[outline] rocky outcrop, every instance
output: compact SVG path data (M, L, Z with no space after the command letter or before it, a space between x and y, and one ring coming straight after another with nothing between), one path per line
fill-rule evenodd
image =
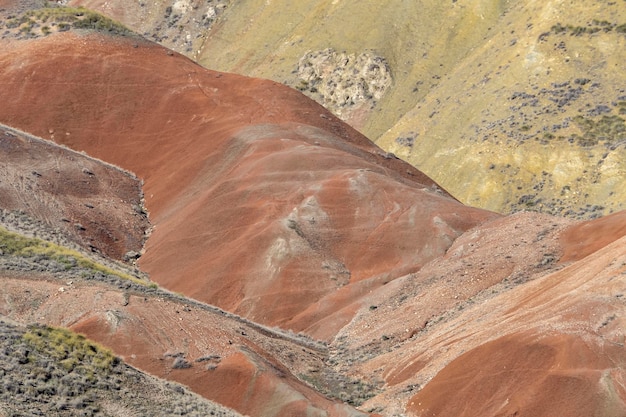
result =
M147 39L154 41L191 58L197 58L202 50L207 35L216 22L225 12L230 5L231 0L212 0L208 1L192 0L177 0L155 1L117 2L98 0L68 0L65 4L75 6L82 6L92 10L96 10L123 23Z
M379 100L381 100L392 84L392 78L389 66L384 58L365 51L358 55L344 52L339 53L330 48L324 50L307 52L298 62L298 74L300 81L296 88L315 99L342 119L348 119L361 108L373 108Z

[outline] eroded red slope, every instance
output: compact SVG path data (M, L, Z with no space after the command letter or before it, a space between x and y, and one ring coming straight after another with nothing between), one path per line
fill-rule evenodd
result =
M458 238L445 256L430 263L418 273L400 280L384 294L374 295L369 301L376 309L361 309L354 320L339 333L343 343L339 356L366 358L357 360L350 372L385 380L386 391L367 402L366 407L385 407L386 411L419 416L508 416L599 415L620 417L626 414L624 327L626 314L626 237L618 238L619 223L614 223L613 241L578 259L550 266L576 242L571 232L585 230L585 246L594 241L602 242L607 233L606 225L620 218L623 214L579 224L540 215L527 213L507 217L480 226Z
M623 368L626 364L623 346L569 334L546 334L542 332L530 332L518 334L510 334L482 345L458 358L447 366L418 394L411 399L408 407L414 414L426 417L435 416L550 416L554 415L571 416L585 416L600 415L617 417L626 414Z
M93 251L117 260L124 260L128 254L141 252L149 227L146 214L142 210L142 200L141 183L136 177L115 167L47 141L5 127L0 125L0 208L9 213L22 213L44 224L67 242L75 244L87 251ZM14 229L20 231L25 226L14 216ZM6 218L3 223L11 223Z
M504 218L464 207L432 189L432 184L410 168L388 157L300 96L273 83L208 72L157 47L130 40L113 44L105 38L64 35L8 46L0 52L2 96L1 120L43 134L117 163L145 178L149 209L157 226L142 262L154 278L173 288L269 323L287 325L329 339L341 329L331 348L337 372L380 383L383 391L366 402L363 409L383 410L387 414L471 416L624 415L625 244L619 215L580 225L528 213ZM42 305L34 311L24 303L18 313L31 320L39 314L54 323L73 326L108 344L143 367L203 389L203 382L227 382L236 389L210 390L219 400L259 414L268 396L288 397L282 412L303 413L309 401L326 411L335 406L294 379L285 387L271 355L248 355L271 349L257 338L252 344L236 325L226 329L218 322L211 332L201 324L209 318L195 315L190 326L175 306L156 301L148 308L137 307L146 298L116 294L108 305L90 306L82 296L90 287L55 294L55 283L44 289L39 281ZM223 352L223 368L186 373L160 360L166 347L184 347L193 359L206 350ZM88 310L73 317L59 300L67 294ZM299 358L281 358L293 373ZM97 302L103 295L95 291L90 297ZM238 351L227 340L246 347ZM550 267L563 269L545 276ZM25 283L14 284L19 294ZM250 394L238 403L242 391Z
M578 261L613 242L626 234L626 211L621 211L605 217L588 221L578 223L569 228L563 233L562 240L562 244L564 253L561 262L567 262Z
M276 83L209 71L157 45L135 39L61 33L46 38L8 44L0 53L1 121L64 144L130 170L145 180L146 205L155 228L139 264L158 282L171 289L236 312L263 323L284 325L297 329L313 329L319 319L345 307L346 301L336 300L337 289L357 284L349 294L351 304L365 292L421 267L426 262L444 253L458 235L496 214L465 207L437 189L435 184L415 169L387 154L302 95ZM349 319L351 309L345 309L332 327L320 330L319 336L329 337ZM323 300L335 296L331 304Z
M0 315L25 324L36 322L71 328L109 347L130 364L153 375L183 383L202 396L228 406L246 415L259 416L299 416L303 415L343 417L362 417L366 415L349 406L328 399L298 380L294 375L307 373L322 366L324 354L316 344L303 342L249 324L241 320L193 303L189 303L163 294L157 295L134 290L124 291L97 282L75 279L69 283L41 273L12 273L0 270ZM182 361L185 366L174 366L176 360Z

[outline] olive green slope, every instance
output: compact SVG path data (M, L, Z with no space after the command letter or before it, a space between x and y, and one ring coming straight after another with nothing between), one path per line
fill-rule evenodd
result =
M502 212L529 209L577 217L592 217L626 208L626 47L626 1L527 1L519 2L506 13L492 30L495 34L461 62L412 110L378 140L378 144L417 166L463 202Z
M303 0L296 2L285 0L241 0L233 3L225 12L220 23L214 26L208 35L198 59L205 67L272 79L298 88L340 115L370 138L377 138L418 102L443 75L451 71L459 60L480 44L505 7L506 1L490 0L435 1L325 0ZM298 63L308 53L328 49L356 57L364 53L384 59L391 73L392 84L381 99L367 101L344 112L315 93L320 88L308 89L298 73ZM351 68L347 60L330 63L329 73L349 70L349 75L362 72L362 68ZM341 94L343 88L350 94L349 86L337 85L337 95ZM322 79L321 83L333 81Z

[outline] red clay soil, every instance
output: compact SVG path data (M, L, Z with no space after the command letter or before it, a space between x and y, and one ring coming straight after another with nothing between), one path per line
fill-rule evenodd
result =
M375 311L357 312L357 318L369 316L368 320L357 320L339 333L349 341L345 349L365 355L377 347L372 343L385 335L389 344L378 344L379 355L353 368L350 372L376 376L387 382L385 393L365 403L364 407L386 406L389 413L408 410L410 415L464 416L498 416L511 415L542 416L565 415L574 416L603 415L616 417L626 415L626 384L624 339L626 282L626 238L621 238L596 252L555 272L517 284L507 280L432 318L423 326L419 313L429 305L427 298L437 298L449 288L443 282L416 294L407 286L401 288L409 297L404 306L389 308L382 303ZM540 355L530 362L523 357L530 354ZM407 337L402 338L402 329L407 329ZM378 327L383 322L389 323L386 328ZM448 269L449 274L456 275L455 269ZM527 250L520 244L518 250Z
M316 350L269 330L262 331L235 318L191 304L172 300L167 297L120 291L119 289L77 280L67 284L37 274L21 275L0 272L0 284L3 296L0 300L0 315L22 323L36 322L67 327L111 348L129 364L153 375L182 383L204 397L228 406L244 414L254 416L313 416L356 417L365 415L346 405L327 399L296 379L291 372L307 373L322 366L322 354ZM189 366L176 368L174 364L178 356Z
M132 171L145 181L146 204L156 228L148 241L141 265L156 280L169 288L237 312L264 323L300 329L331 342L329 360L323 364L325 353L236 319L172 301L88 285L61 290L52 282L34 280L25 294L26 278L4 278L0 313L24 322L40 320L77 329L111 347L130 362L152 373L186 383L200 393L252 415L353 415L357 411L324 398L292 376L314 375L328 370L377 385L382 390L363 404L364 410L383 410L385 415L492 416L625 416L626 412L625 336L626 318L626 240L622 213L583 224L528 212L505 217L462 206L413 168L384 153L307 98L275 83L208 71L160 47L131 38L119 39L65 33L34 40L5 44L0 54L0 122L52 139ZM189 369L171 369L178 352L193 365ZM195 361L206 356L219 355L220 363Z
M96 35L61 33L39 39L9 43L0 53L0 115L0 122L40 135L132 171L145 181L146 206L155 227L139 265L155 280L166 287L267 324L290 326L297 330L313 327L319 316L334 313L322 300L340 288L369 278L388 281L411 272L444 253L457 236L476 225L498 215L460 205L417 170L386 153L305 96L277 83L210 71L159 46L133 38L112 38ZM360 297L358 288L349 297Z
M563 229L571 225L571 221L535 213L527 212L496 219L485 223L465 233L456 240L444 255L430 262L418 271L379 288L361 300L364 307L341 334L349 334L351 349L374 343L384 350L390 348L400 341L411 340L449 316L454 316L479 300L485 293L494 294L514 289L521 284L543 275L552 268L560 256L559 237ZM388 378L395 379L393 367L387 367ZM398 372L404 372L404 365L399 365ZM387 340L380 341L384 334Z
M135 177L117 168L55 144L0 126L0 209L19 212L39 221L48 228L86 250L96 252L117 260L123 260L128 251L141 252L149 227L147 216L142 210L141 182Z
M560 262L569 262L579 260L602 248L616 240L626 235L626 211L621 211L608 216L575 224L563 232L561 238L563 249L563 256Z
M529 333L511 334L484 344L456 359L443 369L427 386L411 399L407 409L417 415L425 417L438 416L513 416L526 417L549 416L621 416L626 415L626 390L623 370L626 365L626 357L623 346L607 343L597 345L595 340L590 342L574 335L564 334L537 334Z

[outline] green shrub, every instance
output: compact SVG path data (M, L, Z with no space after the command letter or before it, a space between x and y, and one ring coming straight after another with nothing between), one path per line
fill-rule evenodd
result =
M34 349L41 353L49 356L58 361L67 372L77 372L88 376L92 376L98 372L107 372L111 370L113 366L117 364L119 360L113 355L111 351L93 342L88 340L82 335L78 334L66 329L35 325L30 327L28 331L23 335L23 340Z
M574 123L578 126L583 135L573 135L573 139L583 146L592 146L601 143L611 144L620 142L626 140L626 125L624 119L616 115L604 115L598 119L587 118L582 116L577 116L573 119Z

